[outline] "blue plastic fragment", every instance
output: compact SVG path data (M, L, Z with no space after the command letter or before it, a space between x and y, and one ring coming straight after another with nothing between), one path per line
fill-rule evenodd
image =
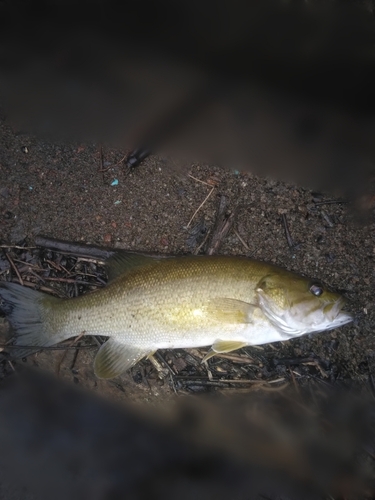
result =
M118 179L114 179L111 183L111 186L117 186L119 182Z

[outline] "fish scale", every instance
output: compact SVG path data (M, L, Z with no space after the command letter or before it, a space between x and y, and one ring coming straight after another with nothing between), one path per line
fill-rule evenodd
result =
M70 299L60 303L56 311L50 328L56 331L64 324L64 334L78 335L84 330L86 334L118 336L121 341L130 341L150 345L150 335L153 341L167 343L169 347L190 347L207 344L206 340L201 339L204 330L203 319L209 323L211 344L214 340L212 336L223 330L222 323L204 313L203 309L209 299L227 297L250 303L255 300L255 286L265 271L264 266L257 272L247 259L233 258L229 261L225 258L186 258L182 259L166 259L144 272L138 270L120 277L104 289L93 293L84 295L75 300L74 305ZM193 312L202 310L202 316ZM239 325L241 330L244 325Z

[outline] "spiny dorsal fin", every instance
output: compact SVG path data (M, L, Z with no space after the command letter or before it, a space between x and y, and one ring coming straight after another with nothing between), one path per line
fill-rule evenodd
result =
M157 257L153 257L147 256L140 254L123 251L119 251L106 261L106 266L108 278L109 282L134 270L140 268L152 265L157 265L160 261Z
M113 378L120 375L150 353L150 350L145 350L139 347L133 346L125 345L111 338L102 345L97 354L94 363L94 370L97 377L105 379Z
M210 299L206 307L206 314L210 316L217 321L225 323L251 323L254 310L257 306L240 300L229 298L217 298L213 299Z

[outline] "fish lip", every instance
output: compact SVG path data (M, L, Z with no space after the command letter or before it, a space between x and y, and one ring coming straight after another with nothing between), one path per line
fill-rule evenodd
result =
M327 319L333 323L337 323L340 325L346 324L354 320L353 316L350 312L342 310L347 301L343 297L339 297L333 305L331 310L327 314Z
M333 321L333 322L337 321L337 326L341 326L353 321L354 317L353 314L350 313L346 311L340 310Z
M280 311L277 311L268 298L264 291L260 287L256 291L258 295L258 300L259 306L265 315L274 326L288 335L300 335L304 333L308 333L331 330L353 321L353 315L346 311L341 310L347 301L343 297L339 297L333 304L331 310L324 314L326 319L329 323L322 322L320 325L301 325L301 328L294 328L288 324L284 314L280 314Z

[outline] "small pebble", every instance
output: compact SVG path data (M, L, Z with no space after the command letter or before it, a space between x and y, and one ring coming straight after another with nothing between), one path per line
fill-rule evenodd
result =
M111 243L112 241L112 234L108 233L106 233L103 238L103 241L106 243Z

